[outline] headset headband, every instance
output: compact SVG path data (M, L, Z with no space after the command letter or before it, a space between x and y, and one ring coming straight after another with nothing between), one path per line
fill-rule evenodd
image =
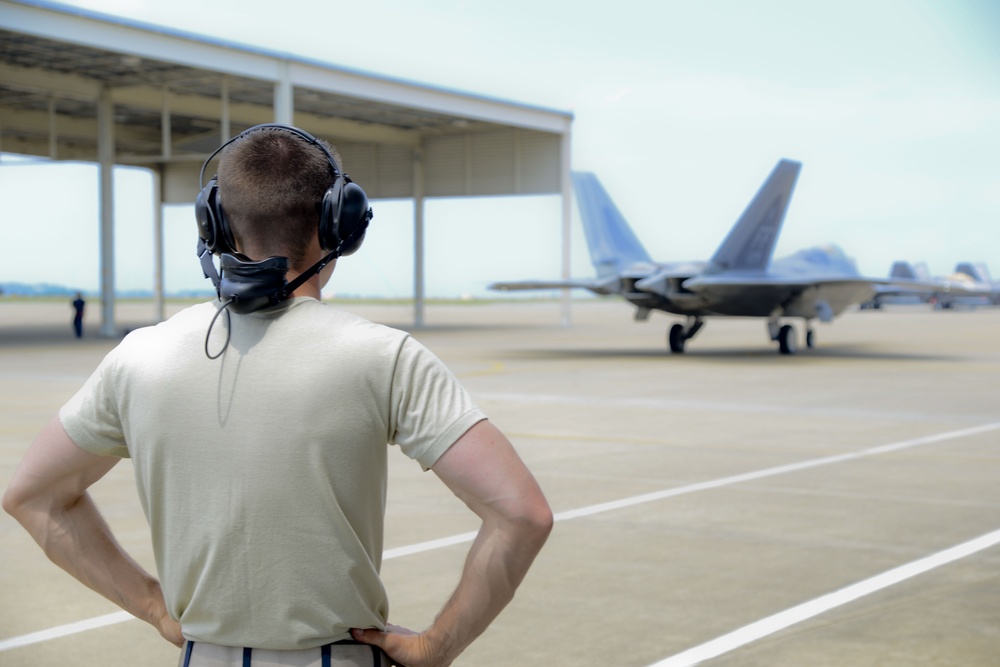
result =
M326 145L307 132L293 126L276 123L267 123L251 127L228 140L216 149L202 165L199 176L199 188L205 187L204 174L207 167L215 157L231 144L254 131L271 128L287 131L298 136L307 142L320 148L327 158L334 172L334 178L343 176L340 165Z

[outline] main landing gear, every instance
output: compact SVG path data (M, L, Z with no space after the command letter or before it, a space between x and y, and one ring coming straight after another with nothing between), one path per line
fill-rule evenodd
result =
M675 323L668 329L667 340L671 352L680 354L684 352L686 341L694 337L704 324L700 317L689 316L684 324ZM772 317L767 323L770 340L778 342L780 354L793 355L798 351L798 339L795 327L790 324L781 325L777 317ZM805 346L810 349L814 348L816 339L810 320L806 320Z
M779 345L779 353L786 355L794 355L798 350L798 343L795 327L789 324L779 325L778 320L769 320L768 325L769 334L772 341L777 341ZM807 328L805 341L807 349L813 349L816 341L815 334L811 327L811 323L807 320L806 325Z
M688 339L693 338L703 325L704 321L697 317L688 317L685 324L675 323L669 329L667 338L670 350L674 353L683 353L685 344Z

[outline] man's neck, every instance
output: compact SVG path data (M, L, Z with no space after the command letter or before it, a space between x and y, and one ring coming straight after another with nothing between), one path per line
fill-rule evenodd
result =
M311 277L293 291L290 297L310 297L320 301L321 293L318 274ZM289 270L286 275L286 281L291 282L300 275L300 272Z

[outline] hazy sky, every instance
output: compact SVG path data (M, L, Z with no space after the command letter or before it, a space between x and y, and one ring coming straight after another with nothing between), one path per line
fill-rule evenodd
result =
M573 169L595 171L655 260L707 260L780 157L804 162L776 253L778 257L811 245L838 243L867 275L885 275L894 260L926 261L934 274L947 274L959 260L984 262L1000 276L1000 2L985 0L706 1L524 2L370 0L354 3L287 0L256 12L237 1L77 0L69 5L419 82L573 112ZM427 295L481 294L490 280L559 277L559 202L553 197L427 202ZM15 164L5 158L0 174L0 222L8 255L0 270L0 280L51 281L96 291L99 282L96 169L77 165ZM412 206L405 201L374 202L376 217L363 250L341 262L328 293L405 296L412 293ZM151 182L141 169L116 171L118 289L150 288ZM206 287L194 256L196 233L191 206L169 207L166 217L166 288L172 290ZM578 221L574 218L574 276L592 275Z

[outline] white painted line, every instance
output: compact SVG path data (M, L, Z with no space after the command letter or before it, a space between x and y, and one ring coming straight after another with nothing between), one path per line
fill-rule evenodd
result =
M907 440L848 453L809 460L692 484L594 505L556 514L556 520L567 520L601 513L682 495L731 485L842 462L853 460L958 438L966 437L1000 429L1000 421L989 424Z
M865 596L952 562L971 555L1000 543L1000 529L982 536L870 578L763 619L659 662L649 667L688 667L732 651L747 644Z
M111 614L68 624L0 641L0 652L32 644L46 641L98 628L116 624L136 618L129 613L122 610Z
M415 554L464 543L471 542L475 539L477 532L470 532L429 541L407 546L387 550L383 552L383 560L387 560Z
M761 470L649 493L561 512L554 515L555 521L564 521L598 514L687 494L765 478L841 462L853 460L947 440L956 439L1000 429L1000 422L902 441L839 455L835 455ZM467 533L388 550L383 555L384 560L405 556L473 541L477 532Z
M765 478L817 467L886 453L928 444L961 438L1000 429L1000 421L989 424L907 440L844 454L819 458L664 490L557 513L554 517L557 522L589 516L673 497ZM36 643L124 621L134 617L124 611L0 641L0 652L28 644ZM382 560L387 560L434 550L473 541L477 532L469 532L384 551Z

